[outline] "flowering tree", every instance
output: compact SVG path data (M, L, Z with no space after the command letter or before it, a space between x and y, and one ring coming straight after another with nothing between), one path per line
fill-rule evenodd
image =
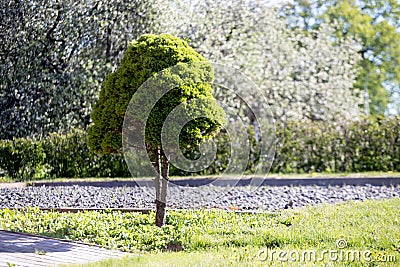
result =
M0 2L0 11L2 16L0 50L1 67L0 72L0 138L22 137L36 133L45 134L49 132L64 131L74 127L85 127L89 124L92 105L97 99L102 79L116 68L129 42L144 33L158 33L167 32L190 40L190 45L211 61L237 66L246 74L250 76L264 92L268 99L276 119L284 121L288 119L335 120L342 118L355 118L360 114L358 93L352 86L357 72L353 67L358 59L353 42L347 39L336 39L336 44L332 43L330 28L326 26L307 34L286 29L284 21L276 18L274 10L264 1L253 0L239 1L210 0L139 1L116 0L111 2L103 0L93 1L28 1Z
M355 43L350 39L333 39L333 31L327 25L323 25L320 29L307 33L294 30L288 30L284 20L278 19L274 10L262 1L232 1L216 0L198 1L194 0L188 5L183 1L177 6L173 20L164 26L165 31L190 39L190 45L211 61L232 65L237 67L246 74L261 88L268 100L275 118L280 121L293 120L327 120L354 119L361 115L360 108L362 101L357 90L353 86L358 71L354 66L359 59L357 53Z
M104 0L88 1L75 1L71 0L59 1L17 0L17 1L0 1L0 12L2 19L0 26L0 78L0 139L7 139L35 134L45 134L50 132L65 131L74 127L86 127L90 121L91 106L98 97L100 85L105 76L115 68L130 42L143 33L157 31L158 21L162 21L167 14L156 14L162 8L168 8L168 4L155 1L138 1L116 0L111 2Z
M400 114L400 70L399 66L400 58L400 11L400 2L396 0L332 0L328 1L312 0L307 1L301 0L295 0L282 5L282 15L287 19L289 27L301 27L306 30L318 28L321 23L337 21L335 25L335 36L354 36L358 43L358 52L362 58L358 65L360 69L359 75L357 77L355 87L363 91L365 113L373 115L389 115Z

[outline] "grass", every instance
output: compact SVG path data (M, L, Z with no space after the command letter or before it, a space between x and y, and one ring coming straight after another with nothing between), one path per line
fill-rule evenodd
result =
M136 267L148 266L146 267L173 266L235 266L239 267L246 266L285 266L289 267L294 266L358 266L362 267L367 266L400 266L398 261L375 262L362 260L358 261L347 261L343 260L331 261L328 256L323 260L319 260L323 254L323 250L315 249L318 260L291 260L283 261L266 259L259 255L260 248L248 247L242 248L230 248L191 252L171 252L143 254L138 256L127 257L122 259L113 259L81 265L70 265L69 267L79 266L92 267L105 267L116 266ZM289 247L285 247L280 251L294 251ZM379 255L375 253L374 256Z
M378 172L363 172L353 173L349 172L333 173L329 172L315 173L293 174L276 174L272 173L268 174L267 178L318 178L347 177L354 178L377 177L400 177L400 172ZM90 177L88 178L57 178L51 179L29 180L25 182L27 185L31 184L35 182L67 182L86 181L90 182L113 181L132 181L132 177L117 177L113 178L101 177ZM198 179L207 178L211 179L216 178L229 178L238 179L242 177L262 177L265 175L245 175L241 176L233 174L225 174L221 176L217 175L199 176L172 176L171 178L172 180L193 179ZM0 183L5 182L16 182L12 179L7 177L0 177ZM152 179L155 177L141 177L139 178L134 178L135 179Z
M325 265L346 266L398 266L400 262L400 199L375 201L351 202L333 205L324 204L295 210L286 210L274 213L252 214L242 214L220 211L194 211L178 212L168 211L167 216L167 226L160 228L154 226L154 213L146 214L111 212L58 213L41 211L37 209L27 209L22 211L0 210L0 228L95 243L109 248L116 248L134 252L135 256L123 259L115 259L86 266L258 266L266 266L270 265L283 266ZM325 251L333 251L371 253L359 261L353 260L341 262L332 262L326 254L324 261L295 261L281 262L277 257L263 261L267 251L270 255L274 249L275 253L282 251L300 253L314 251L319 259ZM372 262L367 259L382 259L382 257L395 262ZM346 243L343 248L337 246ZM180 252L170 252L176 249Z

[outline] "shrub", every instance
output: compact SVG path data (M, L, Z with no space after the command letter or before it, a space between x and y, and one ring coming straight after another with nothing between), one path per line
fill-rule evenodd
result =
M277 144L274 162L270 172L277 173L337 172L392 171L400 171L400 117L372 120L366 119L354 122L332 124L321 122L317 122L305 124L296 122L277 125ZM19 180L61 177L129 177L130 174L122 155L98 155L90 152L86 143L86 133L77 129L69 134L53 134L42 140L26 139L0 140L0 167L6 176ZM215 162L207 169L199 173L204 175L215 174L225 170L229 161L230 152L229 137L222 131L216 138L216 142L218 149ZM135 176L148 176L152 174L142 173L141 164L144 164L143 160L138 158L135 171ZM193 173L183 172L175 168L171 168L171 175L192 175ZM249 162L249 168L252 168L257 157L254 152L251 156L255 159ZM195 159L195 151L185 153Z
M400 117L378 119L374 121L366 118L357 121L340 123L314 122L305 124L295 122L277 125L277 143L275 159L271 171L277 173L331 172L353 172L376 171L400 171Z
M164 93L152 109L145 126L146 130L144 136L144 129L141 129L143 114L130 114L129 121L138 128L137 134L143 134L149 154L161 147L161 131L164 122L170 112L180 104L197 98L205 100L213 100L212 90L210 82L214 79L214 75L212 65L185 42L177 37L167 34L156 35L150 34L145 34L136 40L130 43L126 52L117 70L106 77L100 92L99 100L94 107L92 113L93 122L88 129L88 142L91 149L99 153L122 153L122 131L125 115L128 105L134 94L139 94L138 89L145 81L164 70L179 65L177 69L169 70L158 75L163 77L163 83L179 84L174 88ZM196 118L187 123L183 128L179 139L181 147L196 146L204 139L215 135L223 124L225 115L221 107L204 102L202 106L198 105L203 110L207 110L214 115L206 118ZM163 93L158 84L150 87L151 92L138 96L141 102L139 106L150 105L146 101L152 100L151 96ZM203 62L203 64L193 67L179 63L190 63L192 62Z
M46 163L52 167L49 177L107 177L130 176L129 171L125 163L123 156L117 155L98 155L90 152L86 142L87 136L85 132L78 130L76 130L71 133L66 135L60 134L53 134L41 141L43 147L46 154Z
M167 34L156 35L152 34L145 34L130 44L116 71L106 77L102 87L98 101L92 110L92 118L93 122L88 129L88 145L93 152L114 154L122 152L122 138L123 126L126 122L129 127L124 127L124 131L129 138L124 140L124 144L129 143L129 147L141 147L148 153L157 174L155 178L156 204L156 225L161 226L165 224L165 212L168 181L170 156L162 144L161 139L163 126L169 115L176 107L181 107L180 112L174 119L191 118L180 131L177 124L168 130L168 139L179 137L179 147L194 148L204 140L215 136L225 123L225 114L223 109L218 105L213 96L210 82L214 80L213 66L185 42L177 37ZM185 64L194 62L203 62L197 65ZM145 87L141 87L145 82Z
M129 171L122 156L114 155L97 155L89 151L86 141L86 133L79 130L75 130L71 133L67 134L52 134L44 139L38 140L27 138L22 138L11 140L0 140L0 168L4 170L6 176L20 181L34 179L62 177L91 177L130 176Z
M45 164L46 155L45 154L41 143L37 142L33 139L28 138L26 139L2 140L0 143L0 169L2 169L8 177L19 180L22 177L40 178L40 174L46 165Z

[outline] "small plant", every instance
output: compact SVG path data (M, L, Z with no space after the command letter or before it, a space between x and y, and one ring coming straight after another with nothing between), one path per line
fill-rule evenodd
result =
M47 252L43 250L39 250L36 248L35 247L35 252L34 253L38 255L46 255Z

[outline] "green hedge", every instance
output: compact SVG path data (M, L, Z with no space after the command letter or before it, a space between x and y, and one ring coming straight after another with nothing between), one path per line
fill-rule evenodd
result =
M367 119L339 124L322 122L304 123L293 122L277 125L275 159L270 171L274 173L340 172L389 171L400 171L400 117L396 117L371 121ZM26 138L10 140L0 140L0 174L20 181L25 180L61 177L129 177L130 174L123 157L119 155L98 155L89 151L86 142L86 134L82 131L76 130L69 134L54 134L42 140L37 140ZM222 132L217 139L218 154L215 162L201 174L214 174L222 171L226 168L229 161L230 152L229 137ZM248 170L254 169L254 163L257 159L257 144L251 139L252 148L251 161L247 166ZM142 174L141 159L137 159L135 170L137 176L150 174ZM171 175L190 175L193 173L186 173L171 167ZM196 153L191 152L191 157L196 158Z
M292 122L286 125L279 125L277 128L277 143L275 159L271 171L278 173L330 172L354 172L377 171L400 171L400 116L392 118L378 119L372 121L368 119L340 124L336 123L317 122L304 124Z
M82 131L76 130L69 134L53 134L42 140L37 140L26 138L0 141L0 168L3 169L5 176L18 180L25 180L46 178L65 177L119 177L130 176L129 172L122 155L98 155L90 152L86 143L86 134Z

